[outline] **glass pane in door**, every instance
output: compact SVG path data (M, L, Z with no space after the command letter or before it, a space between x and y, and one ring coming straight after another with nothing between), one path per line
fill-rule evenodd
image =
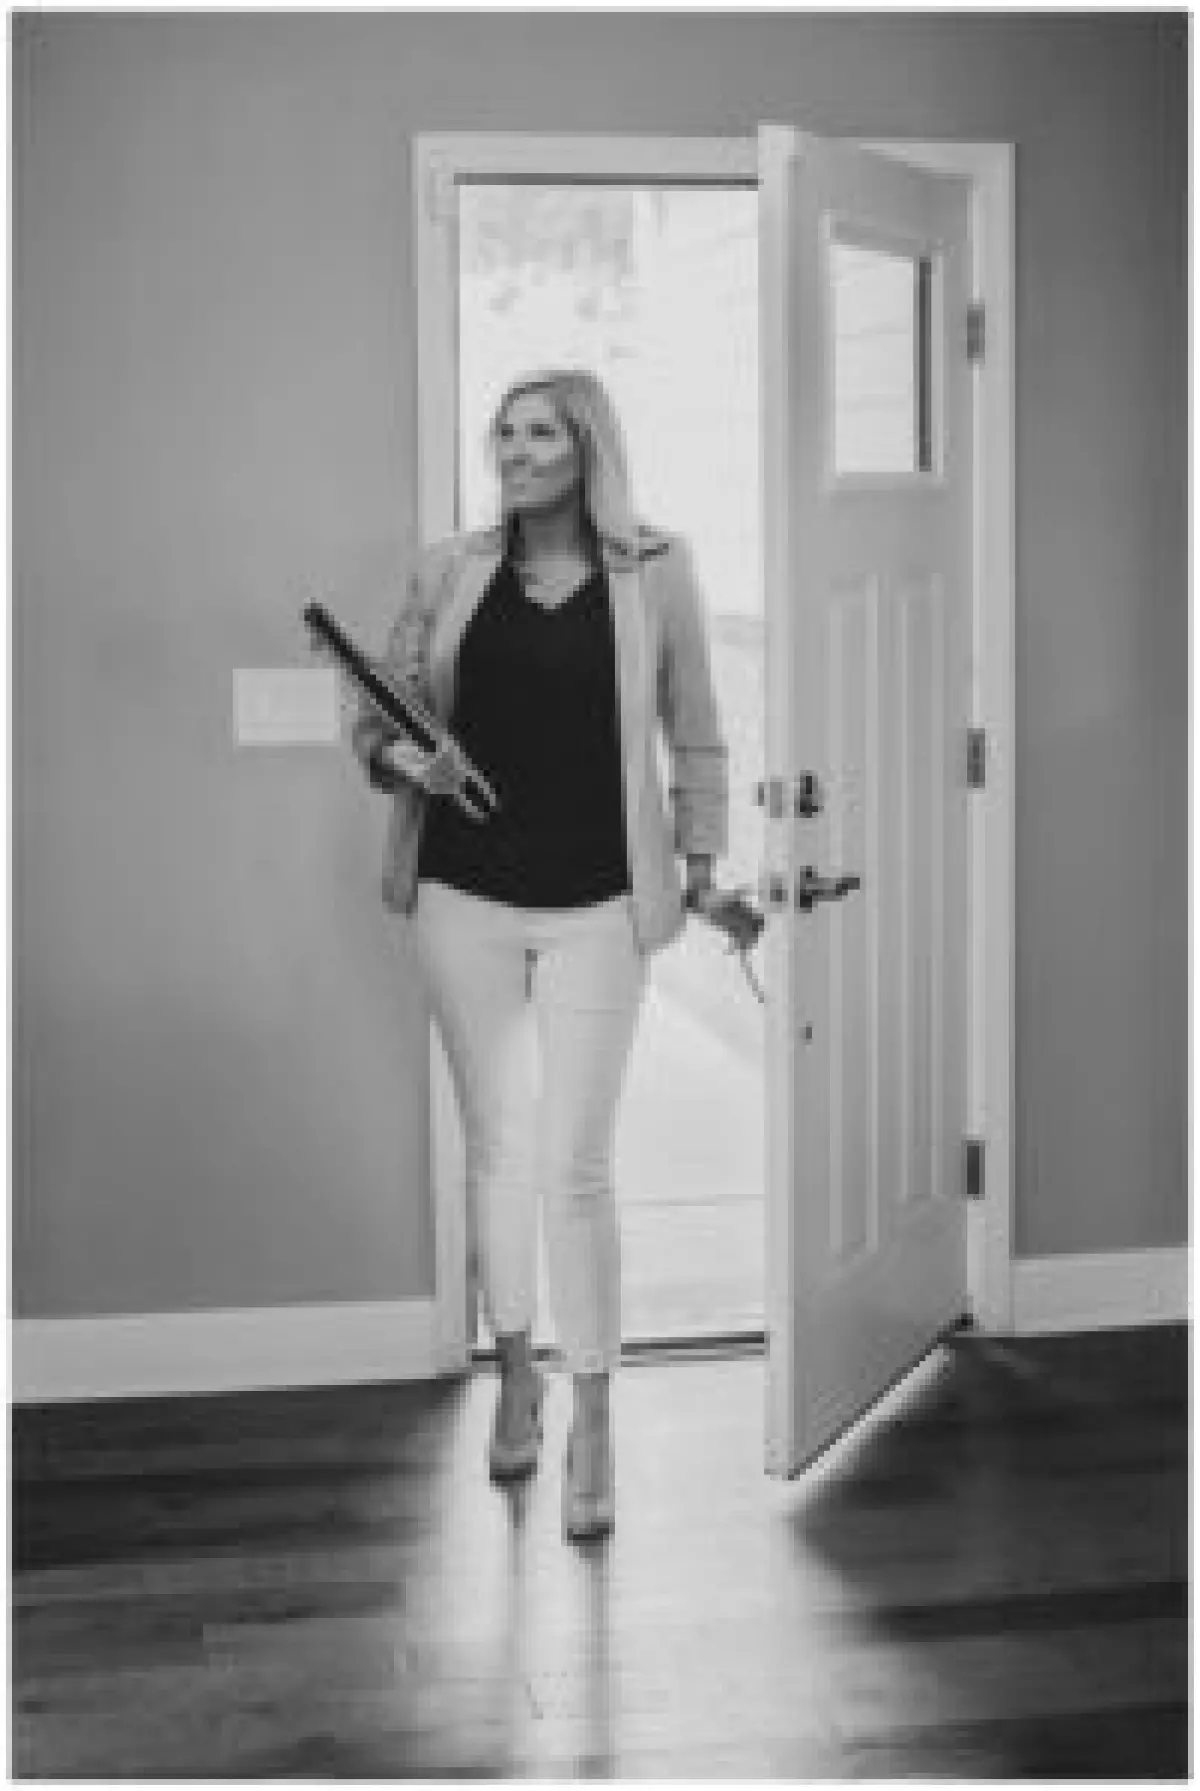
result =
M460 186L459 366L459 518L466 527L493 522L498 501L485 438L497 400L514 376L548 365L584 365L607 384L624 425L637 507L647 519L687 536L695 558L707 607L715 680L731 754L731 841L719 880L755 887L762 854L761 816L752 789L763 773L763 635L759 531L757 192L749 188L490 183ZM762 1009L713 929L692 920L680 942L657 955L621 1109L617 1162L623 1257L624 1328L627 1339L761 1330L763 1174Z
M934 269L931 258L835 239L831 246L834 466L837 474L917 474L933 470L930 336Z

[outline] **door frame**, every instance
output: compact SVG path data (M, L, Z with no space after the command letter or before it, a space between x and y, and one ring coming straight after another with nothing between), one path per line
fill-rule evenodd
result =
M986 1143L986 1185L967 1212L967 1292L971 1318L984 1332L1005 1333L1012 1329L1014 1007L1015 475L1014 145L1005 143L854 139L860 146L930 170L958 174L970 182L971 277L974 301L986 305L986 352L975 364L971 726L986 730L986 784L972 798L969 820L969 979L967 1133ZM417 527L423 545L454 532L457 474L456 416L457 270L453 190L458 177L558 181L576 179L758 184L757 138L489 133L421 133L412 143L417 369ZM434 1232L436 1360L440 1371L462 1368L469 1302L464 1214L452 1090L440 1046L430 1028L430 1194Z

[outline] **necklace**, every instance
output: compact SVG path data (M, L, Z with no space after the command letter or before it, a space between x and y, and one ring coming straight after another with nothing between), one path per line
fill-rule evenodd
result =
M515 562L516 575L524 593L543 608L557 608L567 601L591 579L592 569L588 563L575 556L557 562L545 561L544 565L555 569L539 570L527 562Z

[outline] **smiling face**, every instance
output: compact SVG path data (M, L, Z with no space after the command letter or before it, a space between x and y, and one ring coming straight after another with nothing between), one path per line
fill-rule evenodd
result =
M498 426L496 444L502 506L505 513L542 512L573 501L582 481L582 457L577 441L547 394L538 391L519 393L506 406Z

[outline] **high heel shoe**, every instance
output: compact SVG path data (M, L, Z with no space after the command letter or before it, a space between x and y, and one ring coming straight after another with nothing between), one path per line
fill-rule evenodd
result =
M499 1427L500 1407L498 1402L494 1417L488 1452L489 1472L494 1481L510 1480L532 1472L538 1464L543 1432L543 1413L545 1386L543 1374L535 1370L533 1374L533 1390L530 1407L528 1433L515 1442L501 1434Z
M615 1522L615 1467L611 1437L605 1455L605 1475L601 1486L581 1487L577 1475L577 1458L573 1431L568 1434L562 1485L562 1522L564 1539L568 1541L585 1541L603 1537L613 1530Z

